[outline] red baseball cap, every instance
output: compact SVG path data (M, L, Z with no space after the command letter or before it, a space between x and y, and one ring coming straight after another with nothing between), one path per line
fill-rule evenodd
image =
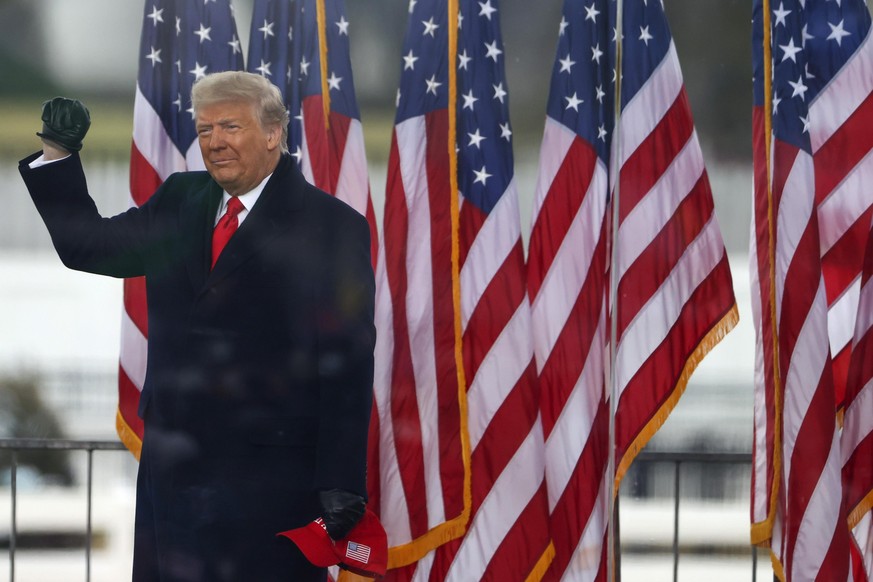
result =
M286 537L296 544L301 551L312 564L321 567L336 565L362 576L379 577L384 576L387 568L387 535L377 516L368 507L363 517L346 537L335 542L329 536L320 517L303 527L281 532L277 534Z

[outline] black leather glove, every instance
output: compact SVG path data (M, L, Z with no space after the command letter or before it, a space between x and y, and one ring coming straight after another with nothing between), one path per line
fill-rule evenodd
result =
M364 498L354 493L340 489L332 489L319 492L319 498L323 509L322 516L323 522L330 537L334 540L339 540L347 536L364 515L366 503Z
M61 97L56 97L43 103L42 117L43 125L42 131L36 133L39 137L48 140L69 151L79 151L82 147L82 141L91 125L89 110L80 101Z

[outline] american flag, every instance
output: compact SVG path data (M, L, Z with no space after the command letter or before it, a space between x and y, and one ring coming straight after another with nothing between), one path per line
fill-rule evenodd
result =
M141 206L172 172L204 168L196 137L190 100L191 87L195 80L209 73L242 68L243 60L230 0L215 0L206 3L178 0L146 0L139 54L139 68L134 107L134 122L130 166L131 205ZM119 371L119 404L116 421L119 437L138 459L144 426L136 413L145 377L148 331L145 287L144 278L125 279Z
M350 558L365 564L369 563L371 549L368 545L352 542L348 542L345 554L345 558Z
M371 255L375 261L377 245L375 213L370 195L368 174L362 127L355 92L350 58L349 37L350 24L346 18L343 0L256 0L253 10L248 56L248 70L266 77L281 89L291 116L289 128L289 148L308 181L352 206L368 219L371 231Z
M622 17L621 115L615 137L615 51L618 38L616 3L605 0L582 3L565 0L549 97L533 216L529 260L529 292L532 302L536 359L540 382L552 532L556 554L549 575L566 580L606 580L610 487L616 488L628 465L673 409L697 363L738 320L728 264L674 46L661 2L625 2ZM618 315L615 373L615 476L608 474L611 382L609 368L610 308ZM617 188L619 219L614 260L610 258L612 210ZM618 297L610 298L610 268L616 268Z
M377 305L377 402L380 417L381 509L391 548L389 567L410 566L388 572L392 580L517 580L542 578L550 558L542 437L525 280L517 194L513 174L512 140L498 1L419 0L410 4L388 174L383 245L379 259Z
M828 11L824 0L781 0L778 8L765 0L756 0L753 6L754 127L755 196L751 256L753 310L757 331L755 429L752 493L752 542L770 545L775 571L781 580L847 580L849 543L841 481L840 438L835 416L836 400L828 335L829 313L821 250L827 247L824 220L817 198L823 178L812 155L821 147L822 123L843 107L810 105L824 87L814 71L828 51L814 45L830 39L812 34ZM844 33L842 21L832 31L833 42Z

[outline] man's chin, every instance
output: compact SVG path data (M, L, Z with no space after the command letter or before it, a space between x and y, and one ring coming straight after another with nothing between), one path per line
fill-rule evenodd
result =
M215 181L225 189L235 181L236 175L234 172L229 171L229 169L210 165L207 169L209 173Z

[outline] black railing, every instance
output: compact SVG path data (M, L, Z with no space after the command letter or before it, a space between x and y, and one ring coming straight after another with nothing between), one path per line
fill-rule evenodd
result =
M86 581L90 582L91 578L92 520L93 474L93 452L99 450L113 450L122 451L126 450L122 443L115 441L88 441L61 439L0 439L0 450L11 450L10 484L11 496L11 521L9 539L10 582L15 582L15 556L17 541L17 509L18 505L17 492L17 485L18 453L24 451L86 451L87 455L86 482L86 528L85 543Z
M17 527L17 509L18 505L17 486L18 453L24 451L83 451L87 452L86 484L86 529L85 542L86 582L90 582L91 576L93 469L93 452L98 451L126 451L121 442L111 441L90 441L59 439L0 439L0 450L6 450L11 452L10 486L11 490L11 525L9 539L10 582L15 582L15 556L18 532ZM673 580L677 582L680 552L679 541L679 522L681 491L681 469L683 465L694 464L739 465L751 465L751 455L747 453L712 453L666 452L642 452L636 459L635 463L647 463L672 464L674 468L673 507L673 537L672 544L673 566ZM757 581L757 551L750 546L753 582Z

